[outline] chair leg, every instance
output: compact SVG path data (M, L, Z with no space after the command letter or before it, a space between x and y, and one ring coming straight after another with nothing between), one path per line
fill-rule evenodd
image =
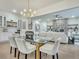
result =
M36 59L36 49L35 51L35 59Z
M46 55L47 57L47 54Z
M25 54L25 59L27 59L27 54Z
M12 52L12 47L10 47L10 55Z
M40 52L40 59L41 59L41 50Z
M58 53L56 53L56 55L57 59L58 59Z
M52 59L55 59L55 55L52 55Z
M16 56L16 54L17 48L15 48L14 55L15 58Z
M18 59L19 59L20 55L20 51L18 51Z

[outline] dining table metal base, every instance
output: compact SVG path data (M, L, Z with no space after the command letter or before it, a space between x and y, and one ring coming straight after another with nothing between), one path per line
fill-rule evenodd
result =
M36 59L41 59L40 54L40 47L45 44L41 43L37 43L36 46Z

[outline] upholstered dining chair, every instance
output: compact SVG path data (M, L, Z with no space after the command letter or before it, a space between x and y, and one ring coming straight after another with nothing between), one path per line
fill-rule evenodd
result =
M16 57L17 46L15 40L15 39L12 35L9 39L10 45L10 55L12 52L13 47L14 49L14 57Z
M33 40L34 32L32 31L26 31L25 35L26 33L26 39L29 39Z
M15 39L18 49L18 59L19 59L20 55L20 53L21 53L25 55L25 59L27 59L27 54L29 54L35 51L36 49L36 47L35 46L30 44L26 42L25 41L24 39L20 38L21 39L17 38ZM35 53L35 55L36 55L36 54Z
M25 37L26 30L25 29L21 29L20 31L20 35L21 37Z
M62 38L58 38L55 42L54 44L47 43L41 47L40 48L40 52L41 52L45 53L49 55L52 55L52 59L55 59L55 55L57 58L58 59L58 54L60 43L60 39ZM40 57L41 57L41 53L40 53Z

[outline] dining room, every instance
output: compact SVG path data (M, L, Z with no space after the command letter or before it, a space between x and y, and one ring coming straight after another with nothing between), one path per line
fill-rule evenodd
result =
M10 0L4 1L6 0L0 0L0 59L79 59L79 0L69 0L71 1L65 0L45 0L47 1L39 0L33 0L35 1L29 0L20 0L22 1L16 0Z

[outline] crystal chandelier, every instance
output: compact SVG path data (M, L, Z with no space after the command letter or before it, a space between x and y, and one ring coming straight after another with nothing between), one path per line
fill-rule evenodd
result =
M27 0L27 11L25 8L24 10L20 12L20 14L27 17L31 17L35 16L36 12L36 11L31 9L29 5L29 0Z

